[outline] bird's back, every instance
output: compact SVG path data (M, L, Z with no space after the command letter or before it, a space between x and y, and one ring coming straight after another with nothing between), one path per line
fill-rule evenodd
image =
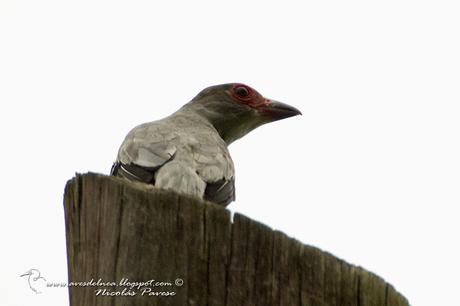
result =
M162 120L143 124L133 129L126 137L119 150L117 160L112 169L112 174L122 176L130 179L152 184L161 188L171 189L175 191L200 197L210 201L226 205L235 199L234 184L234 167L226 144L212 126L189 116L179 115L173 115Z
M301 114L299 110L289 105L266 98L249 86L239 83L229 83L212 86L204 89L193 99L172 115L162 120L138 126L130 132L124 141L119 151L117 160L111 173L133 179L153 184L159 187L172 189L176 191L193 195L218 203L226 205L235 199L234 184L234 167L228 151L227 146L261 125Z

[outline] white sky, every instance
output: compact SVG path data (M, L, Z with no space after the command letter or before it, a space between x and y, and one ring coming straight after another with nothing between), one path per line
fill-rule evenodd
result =
M230 147L237 171L237 200L230 208L309 244L322 248L351 263L359 265L383 277L407 297L413 305L458 305L460 286L459 206L460 202L460 4L456 1L201 1L85 1L21 1L1 0L0 5L0 136L2 141L0 238L2 242L0 286L4 305L67 305L67 289L47 289L42 295L35 295L19 275L31 268L38 268L49 281L67 281L64 221L62 199L64 184L77 172L108 172L124 135L136 124L161 118L173 112L206 86L228 82L245 82L266 96L295 106L303 111L304 115L261 127Z

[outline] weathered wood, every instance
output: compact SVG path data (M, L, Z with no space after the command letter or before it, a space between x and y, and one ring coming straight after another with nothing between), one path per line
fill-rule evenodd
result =
M216 205L186 196L113 177L86 173L70 180L66 186L64 203L66 224L69 281L73 286L69 286L70 306L119 305L211 305L221 306L262 305L351 305L364 306L392 305L399 306L408 305L408 301L390 285L376 275L354 266L316 248L302 244L280 232L238 214L234 215L233 222L229 211ZM156 280L150 284L139 288L119 285L124 279L132 283ZM152 296L147 293L161 294L174 294L174 296ZM151 286L161 281L167 286Z

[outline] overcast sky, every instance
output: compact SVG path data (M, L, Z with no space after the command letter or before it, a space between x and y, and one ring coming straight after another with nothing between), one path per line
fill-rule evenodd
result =
M245 82L267 97L296 106L305 114L261 127L230 146L236 169L237 199L230 208L300 240L330 252L350 263L363 266L391 283L415 305L459 305L460 279L460 141L460 9L458 1L201 1L78 1L23 1L1 0L0 5L0 73L1 193L0 236L2 243L0 285L3 305L68 305L67 289L48 289L38 296L30 290L25 279L18 276L31 268L38 268L48 281L66 282L67 278L64 219L62 201L64 184L77 172L108 173L124 136L135 125L167 116L192 98L204 87L226 82Z

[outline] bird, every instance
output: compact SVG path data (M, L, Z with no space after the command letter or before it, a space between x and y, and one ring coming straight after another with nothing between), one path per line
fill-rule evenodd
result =
M40 271L36 269L30 269L25 273L19 276L21 277L28 276L28 283L31 290L38 294L43 293L38 289L43 286L46 281L46 280L43 276L42 278Z
M235 168L227 146L261 125L302 114L297 108L281 102L266 98L253 88L242 83L228 83L207 87L200 92L194 98L168 117L136 126L127 135L119 148L116 160L111 169L111 175L123 177L129 180L142 182L164 189L170 189L179 193L191 195L221 205L225 207L235 200Z

